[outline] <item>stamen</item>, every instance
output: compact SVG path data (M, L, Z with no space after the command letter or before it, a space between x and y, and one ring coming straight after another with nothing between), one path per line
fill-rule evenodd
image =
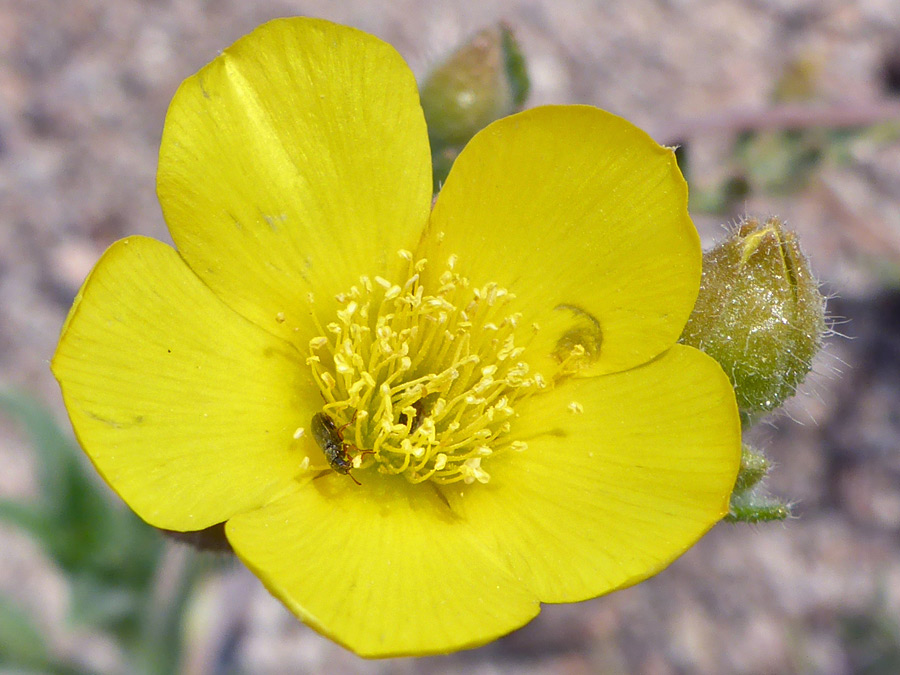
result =
M458 256L450 256L435 289L426 288L428 260L413 260L412 252L401 250L399 256L410 263L406 280L399 284L378 276L360 278L359 284L336 296L339 306L334 320L323 327L315 320L322 334L310 340L307 363L326 403L322 411L334 417L336 426L347 425L345 449L355 446L358 453L350 460L355 469L374 466L381 474L402 475L413 484L429 480L439 483L487 483L491 477L482 465L509 450L520 453L528 447L525 442L506 440L519 400L545 388L547 380L519 359L525 350L515 342L520 315L509 310L515 296L495 283L473 287L458 271ZM529 326L527 339L537 330Z

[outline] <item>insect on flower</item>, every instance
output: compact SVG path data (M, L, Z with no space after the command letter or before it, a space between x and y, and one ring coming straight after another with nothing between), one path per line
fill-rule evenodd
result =
M345 442L343 438L343 430L355 421L357 413L355 411L349 422L338 428L333 418L325 412L315 413L311 421L311 430L313 437L325 455L332 470L338 473L348 475L357 485L361 485L357 479L350 473L354 458L350 456L348 449L359 450L356 446ZM362 451L359 456L367 454L373 454L372 451Z

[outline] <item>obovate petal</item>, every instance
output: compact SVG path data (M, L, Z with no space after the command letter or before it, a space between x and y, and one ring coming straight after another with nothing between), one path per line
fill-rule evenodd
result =
M646 133L617 116L589 106L551 106L532 109L495 122L474 137L456 161L438 197L420 252L441 265L452 253L458 256L457 269L477 286L493 280L516 295L524 329L530 331L535 322L540 328L529 351L529 364L545 373L554 368L548 361L558 342L572 327L595 327L603 337L598 360L583 375L620 371L648 361L676 342L697 297L701 270L700 240L687 212L687 188L671 149L659 146Z
M194 531L225 520L235 513L260 506L297 473L302 456L292 435L298 427L306 426L318 399L301 358L291 345L258 328L226 306L192 273L171 247L149 238L133 237L116 242L102 257L80 291L67 320L52 365L79 442L105 480L144 520L160 528Z
M392 278L400 262L396 250L410 247L427 221L431 197L431 165L426 129L413 75L394 48L369 34L321 20L294 18L271 21L245 36L180 86L171 104L162 136L158 176L158 193L166 221L178 249L196 274L235 310L275 334L304 344L311 335L307 294L313 291L322 321L333 321L333 295L346 290L362 273Z
M727 511L740 460L740 426L732 387L717 363L697 350L677 345L647 365L625 372L594 378L575 379L524 402L512 432L529 445L522 453L509 453L483 465L491 477L488 485L444 490L455 513L478 533L484 544L502 553L509 567L545 602L576 602L637 583L665 568L710 529Z
M526 623L540 611L536 596L518 579L501 565L502 557L478 542L469 523L454 516L431 485L410 485L402 479L365 472L360 475L362 486L355 485L348 477L333 473L308 482L295 492L256 511L235 516L226 525L227 536L239 557L264 583L268 589L309 625L360 655L370 657L441 653L483 644Z

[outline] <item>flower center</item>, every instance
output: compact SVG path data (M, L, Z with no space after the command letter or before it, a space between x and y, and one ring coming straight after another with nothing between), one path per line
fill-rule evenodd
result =
M509 309L514 296L494 282L476 288L455 270L456 256L451 256L435 288L426 288L419 276L429 263L424 259L415 262L408 250L399 252L409 263L406 282L399 286L379 277L361 277L358 284L338 296L337 320L319 329L321 334L310 341L307 362L326 402L322 410L342 432L342 447L332 446L338 452L355 445L353 466L375 466L381 474L401 474L413 484L428 480L440 483L486 483L491 478L484 465L502 452L525 450L525 442L504 440L513 420L517 401L548 386L543 378L519 358L525 349L515 344L515 332L520 316Z

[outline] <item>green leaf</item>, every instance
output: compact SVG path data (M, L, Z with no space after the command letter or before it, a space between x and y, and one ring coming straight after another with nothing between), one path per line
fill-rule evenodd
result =
M133 631L142 610L141 603L150 590L162 549L162 537L114 497L98 479L78 448L59 427L48 410L28 397L0 391L0 408L21 424L33 443L38 465L40 496L33 505L0 500L0 518L21 528L39 541L47 554L65 573L73 589L72 618L75 622L127 633Z
M36 535L54 562L67 571L77 568L87 549L91 548L94 529L104 518L109 505L99 490L99 484L86 470L78 448L60 429L49 410L30 398L13 392L0 392L0 409L22 425L36 454L36 469L40 493L36 504L17 507L7 504L3 514ZM26 515L29 508L34 515ZM43 525L38 528L37 524L42 521Z
M43 670L47 670L52 662L52 658L46 647L46 641L27 614L5 597L0 596L0 665L17 666Z
M58 495L62 490L66 478L60 467L71 463L75 456L74 445L56 423L50 411L29 397L9 391L0 391L0 409L22 425L38 455L37 470L38 485L45 495Z
M47 545L46 539L52 536L52 528L44 514L35 507L4 499L0 499L0 520L19 528L29 535Z
M69 617L74 624L89 626L107 631L121 640L129 641L135 638L140 622L141 615L146 611L149 600L147 592L138 592L105 579L90 575L82 575L69 580L71 589Z

